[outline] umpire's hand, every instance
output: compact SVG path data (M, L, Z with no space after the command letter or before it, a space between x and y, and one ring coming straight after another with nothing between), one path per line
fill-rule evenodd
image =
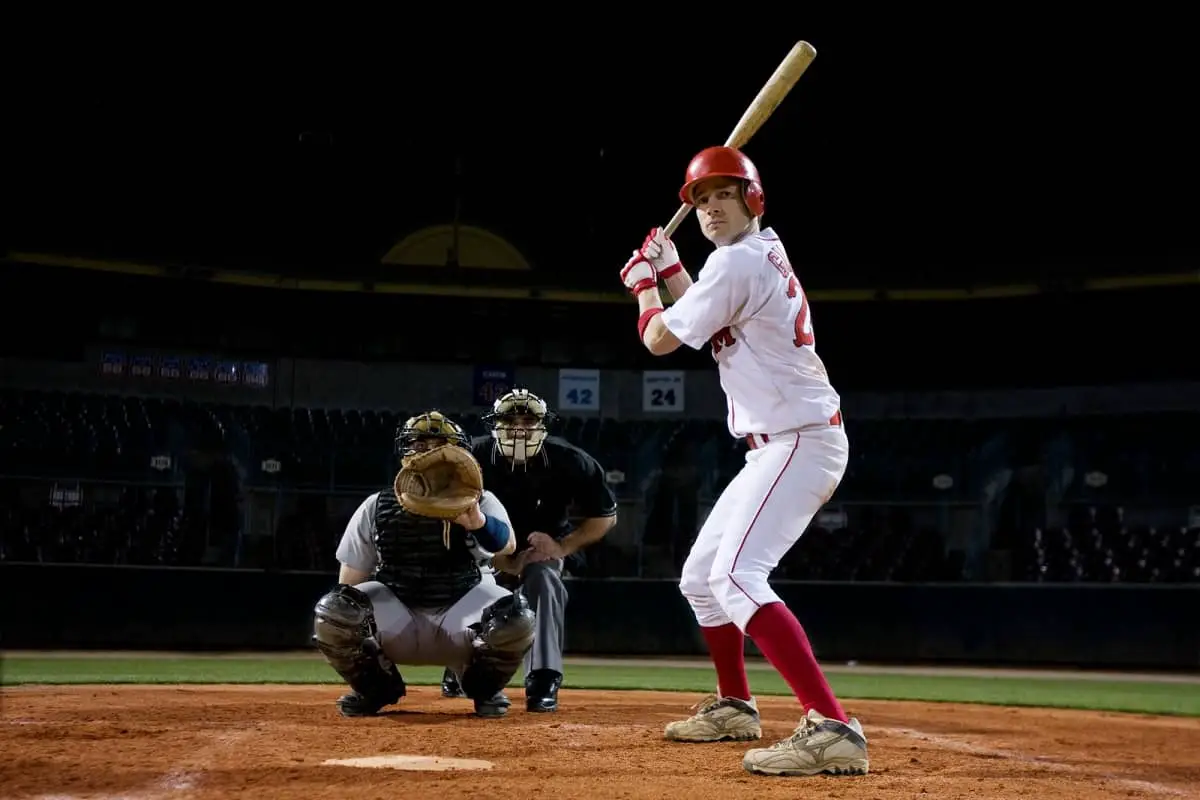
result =
M534 532L528 535L527 541L530 545L528 563L533 563L558 559L562 560L566 558L567 554L559 542L548 534L540 532Z

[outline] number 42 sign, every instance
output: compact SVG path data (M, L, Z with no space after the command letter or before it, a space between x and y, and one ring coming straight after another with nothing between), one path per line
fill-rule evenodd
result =
M600 379L599 369L561 369L559 376L559 395L558 404L560 409L582 411L598 411L600 407L599 401Z
M643 376L643 411L648 412L657 412L664 413L684 411L684 371L644 371Z

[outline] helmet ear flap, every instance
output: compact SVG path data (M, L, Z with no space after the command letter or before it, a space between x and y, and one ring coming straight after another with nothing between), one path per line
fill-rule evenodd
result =
M749 212L752 217L761 217L765 209L765 200L762 186L756 181L748 180L743 182L743 200Z

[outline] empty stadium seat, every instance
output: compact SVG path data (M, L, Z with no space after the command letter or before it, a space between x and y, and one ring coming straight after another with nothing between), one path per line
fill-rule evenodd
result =
M326 569L349 512L365 494L388 484L394 471L393 439L396 425L416 412L409 409L269 407L114 394L4 389L0 393L0 442L4 476L0 528L0 559L193 564L238 558L226 552L244 525L266 534L272 552L256 556L263 563L296 568ZM851 459L833 502L850 514L845 528L830 529L814 523L778 569L779 578L814 580L960 580L962 553L947 551L946 534L932 510L979 503L997 476L1029 465L1064 476L1055 485L1063 512L1061 524L1001 525L992 546L1012 551L1012 579L1037 581L1200 582L1200 531L1171 521L1148 521L1137 509L1186 507L1200 483L1200 413L1040 420L847 419ZM711 503L744 464L746 443L730 436L722 419L634 419L566 415L554 431L593 454L606 470L625 475L614 490L632 512L645 559L662 558L664 571L676 570L706 505ZM221 488L211 467L226 461L237 474L235 488ZM455 415L472 436L487 433L479 412ZM598 560L617 569L632 556L615 549ZM934 486L936 475L950 476L949 486Z

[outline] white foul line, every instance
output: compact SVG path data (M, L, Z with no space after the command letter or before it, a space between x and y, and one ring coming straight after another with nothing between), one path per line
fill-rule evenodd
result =
M1084 770L1075 766L1041 757L1030 756L1014 751L976 745L961 739L928 733L908 728L873 727L874 730L889 734L928 742L946 749L978 755L1006 759L1042 767L1054 771L1075 774L1084 774ZM1186 798L1200 798L1198 794L1153 782L1124 778L1115 775L1105 774L1099 777L1127 788L1158 794Z

